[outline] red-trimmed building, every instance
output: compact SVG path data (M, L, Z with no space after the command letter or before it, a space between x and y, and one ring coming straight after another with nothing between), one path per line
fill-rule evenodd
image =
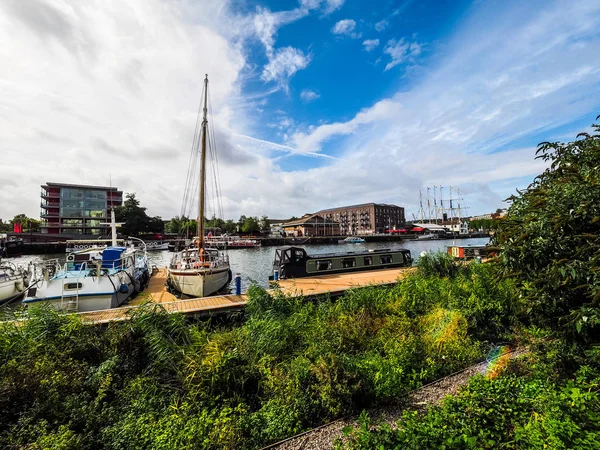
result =
M67 184L48 182L41 186L41 210L40 215L41 223L40 227L42 233L53 234L68 234L99 235L104 234L109 227L105 224L110 221L110 209L123 204L123 192L114 187Z

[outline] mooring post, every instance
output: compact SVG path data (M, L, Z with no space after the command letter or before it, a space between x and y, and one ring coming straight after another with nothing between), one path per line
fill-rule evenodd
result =
M235 294L237 295L241 295L241 275L240 273L236 273L235 280Z

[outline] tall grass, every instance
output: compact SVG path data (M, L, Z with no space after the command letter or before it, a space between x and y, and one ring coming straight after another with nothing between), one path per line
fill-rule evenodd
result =
M103 329L84 326L78 319L43 310L32 310L32 318L22 326L0 326L0 409L0 446L131 449L154 448L256 448L361 408L393 401L401 394L483 357L487 341L503 338L513 324L508 318L517 307L512 284L494 282L490 269L480 264L452 266L431 261L430 265L392 288L369 288L352 290L336 301L326 298L314 301L286 296L280 292L270 295L256 285L250 289L245 321L237 326L190 323L182 316L168 314L158 306L147 305L134 314L128 323L112 324ZM440 277L440 268L453 276Z

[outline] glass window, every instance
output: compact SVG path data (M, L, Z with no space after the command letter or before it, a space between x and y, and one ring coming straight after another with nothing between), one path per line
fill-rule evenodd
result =
M381 265L382 264L388 264L392 263L392 256L390 255L382 255L380 258Z
M356 265L356 259L354 258L343 258L341 262L342 264L342 268L348 268L355 267Z
M68 199L82 199L84 196L84 191L80 189L66 188L62 188L61 191L61 198Z
M371 256L366 256L368 257L364 257L364 265L367 266L373 265L373 257Z
M316 262L316 270L319 271L330 270L332 266L332 261L330 260L320 260Z

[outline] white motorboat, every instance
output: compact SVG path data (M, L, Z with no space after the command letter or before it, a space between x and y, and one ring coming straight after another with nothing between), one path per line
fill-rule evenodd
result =
M358 237L353 237L349 236L342 240L338 241L340 243L365 243L365 239Z
M149 279L150 275L145 247L141 251L132 246L118 246L116 238L116 226L114 222L114 211L111 211L113 238L113 245L106 247L101 246L72 252L68 255L65 264L60 264L57 259L32 265L31 280L23 304L28 305L44 303L62 311L70 312L103 310L120 306L132 296L142 291Z
M207 99L208 95L208 75L204 82L204 91L202 121L199 127L200 115L198 117L197 125L192 147L192 158L200 156L199 187L198 210L198 236L193 249L187 248L179 252L175 253L168 268L167 284L174 290L185 295L193 297L202 297L212 295L226 286L232 279L228 256L215 249L211 249L204 236L205 199L206 195L206 167L207 141L214 144L214 136L208 139ZM196 191L198 185L193 181L196 173L188 174L188 183L184 197L184 208L186 200L192 198L194 194L186 195ZM212 148L213 159L217 149ZM198 148L201 144L200 153ZM219 180L214 180L216 184Z
M16 300L24 294L28 283L28 273L26 270L11 263L5 262L0 259L0 305Z

